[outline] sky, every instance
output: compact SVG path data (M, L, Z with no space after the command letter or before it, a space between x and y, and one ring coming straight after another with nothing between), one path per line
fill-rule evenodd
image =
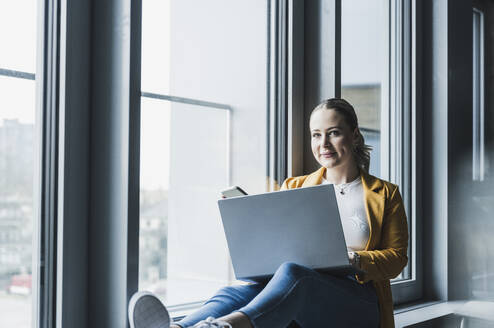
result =
M389 0L344 0L342 3L342 34L341 38L342 48L341 58L342 68L342 85L351 84L358 84L375 83L387 80L388 66L388 26L389 22L388 15L389 8L388 4Z
M164 94L169 94L170 34L170 0L143 0L142 44L141 87L142 91ZM170 148L170 120L171 110L169 101L160 101L143 98L141 104L141 189L168 189L170 164L169 158Z
M0 0L0 43L1 47L0 56L0 68L15 70L32 73L35 73L36 59L36 0ZM10 118L16 118L25 123L34 124L34 81L0 77L0 125L3 119Z

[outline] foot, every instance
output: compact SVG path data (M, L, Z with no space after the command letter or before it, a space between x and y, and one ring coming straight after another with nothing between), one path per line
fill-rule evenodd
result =
M129 303L128 313L130 325L131 328L170 328L170 317L166 308L158 298L151 293L147 292L137 292L132 297Z

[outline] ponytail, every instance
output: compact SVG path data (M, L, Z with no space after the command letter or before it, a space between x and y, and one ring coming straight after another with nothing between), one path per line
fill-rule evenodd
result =
M358 131L358 135L357 140L354 145L353 151L355 160L358 166L366 172L369 172L370 162L370 153L372 149L372 147L368 145L365 144L365 141L363 136L360 131L359 129Z

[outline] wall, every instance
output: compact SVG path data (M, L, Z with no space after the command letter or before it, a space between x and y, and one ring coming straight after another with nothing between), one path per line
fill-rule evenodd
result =
M494 294L492 279L494 251L492 214L494 210L492 169L487 165L485 181L476 183L472 179L472 1L436 1L423 3L423 51L420 58L423 65L421 109L423 128L423 158L418 158L423 168L422 188L424 253L423 253L425 278L424 282L425 298L435 300L490 300ZM486 142L487 164L492 160L493 140L492 122L494 103L489 91L493 82L492 49L493 34L492 3L485 1L473 1L477 5L486 7L485 95L486 93Z
M457 106L451 116L449 127L450 136L449 159L451 169L449 176L449 195L451 199L449 221L449 298L454 300L459 299L475 299L486 300L491 299L494 294L494 285L492 281L492 273L494 269L494 242L492 238L494 231L494 222L491 217L494 210L494 187L493 172L491 167L493 151L493 127L494 100L490 91L493 86L493 77L494 69L492 60L494 35L494 7L491 1L473 1L473 5L485 10L485 106L486 122L485 126L486 136L486 172L484 181L472 181L472 118L471 95L471 66L464 63L471 63L472 21L472 2L466 2L458 5L453 16L455 33L454 37L456 50L455 54L460 56L463 52L462 58L456 58L454 65L464 72L460 75L451 77L454 83L458 85L455 102ZM457 30L459 22L463 26L462 31Z

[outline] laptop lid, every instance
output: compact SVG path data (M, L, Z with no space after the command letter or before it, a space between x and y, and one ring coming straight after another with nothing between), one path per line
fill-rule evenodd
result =
M301 188L269 193L224 199L218 201L220 212L236 278L246 280L256 280L271 276L283 262L293 262L314 269L333 271L341 270L351 272L344 236L333 186L329 185L320 185L312 187Z

